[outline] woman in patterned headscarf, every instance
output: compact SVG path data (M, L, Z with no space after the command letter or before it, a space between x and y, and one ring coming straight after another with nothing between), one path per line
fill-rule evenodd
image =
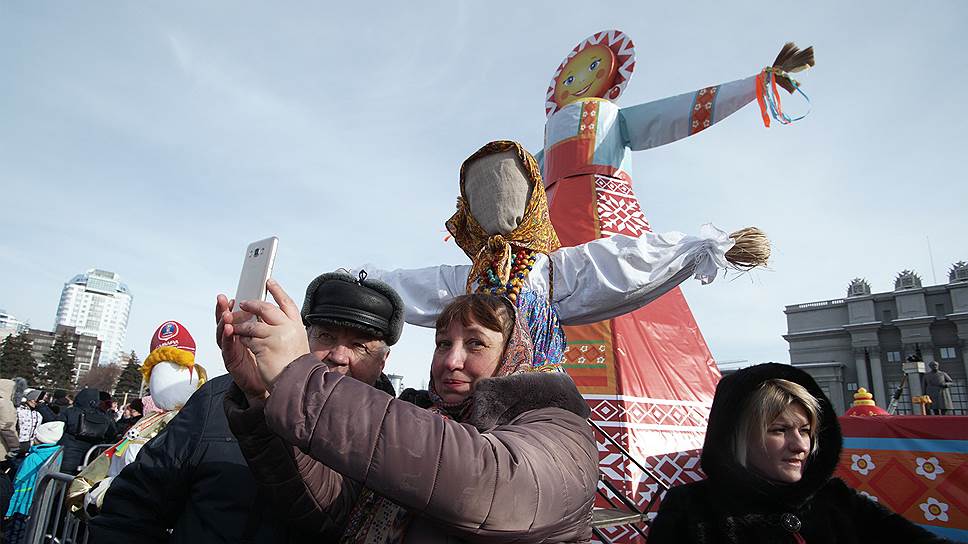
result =
M532 341L520 313L507 298L472 293L457 298L438 316L429 390L412 403L399 400L358 381L326 370L325 364L309 354L273 372L274 362L255 357L263 382L271 384L269 397L262 406L235 391L225 400L228 418L251 469L272 501L285 508L292 523L317 534L320 541L381 543L454 542L463 539L526 542L586 542L591 538L590 519L597 481L597 450L587 422L588 408L568 375L535 371ZM270 337L259 337L268 346L277 342Z

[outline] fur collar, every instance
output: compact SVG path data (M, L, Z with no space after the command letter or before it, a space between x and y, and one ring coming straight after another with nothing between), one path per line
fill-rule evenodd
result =
M585 419L591 414L588 406L570 377L566 373L548 372L525 372L497 378L484 379L477 383L472 406L467 418L464 422L484 431L506 424L525 412L542 408L560 408L576 414Z

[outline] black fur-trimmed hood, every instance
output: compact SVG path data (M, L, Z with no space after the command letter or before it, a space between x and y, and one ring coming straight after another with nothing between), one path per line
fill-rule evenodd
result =
M743 369L723 378L717 387L710 414L701 460L703 470L715 487L731 490L731 495L743 502L781 503L785 506L798 507L815 494L831 477L838 463L842 446L842 436L838 420L831 404L816 382L809 374L790 365L773 363L769 363ZM802 479L794 484L775 484L753 474L733 460L731 440L745 401L764 381L777 378L788 380L803 386L820 401L821 410L817 452L808 462Z

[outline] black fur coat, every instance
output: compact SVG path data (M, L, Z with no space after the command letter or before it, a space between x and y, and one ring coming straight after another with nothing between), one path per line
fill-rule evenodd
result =
M789 365L767 364L745 369L724 378L716 389L701 461L707 480L673 488L664 497L659 512L650 529L648 544L683 543L709 544L714 543L795 543L797 535L808 544L835 543L927 543L946 542L848 487L841 479L831 477L838 463L842 442L840 427L832 407L820 388L808 374ZM730 443L744 401L762 382L775 377L799 383L821 401L822 411L818 439L818 452L808 463L802 479L794 484L778 484L770 482L748 471L733 460Z

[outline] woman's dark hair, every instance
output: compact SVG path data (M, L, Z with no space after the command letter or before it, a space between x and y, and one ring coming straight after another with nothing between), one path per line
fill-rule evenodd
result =
M491 295L477 294L469 294L457 297L442 310L436 321L436 330L442 330L448 328L455 319L459 319L463 326L468 326L475 322L488 329L502 333L505 343L509 339L514 327L514 312L510 302L503 298Z

